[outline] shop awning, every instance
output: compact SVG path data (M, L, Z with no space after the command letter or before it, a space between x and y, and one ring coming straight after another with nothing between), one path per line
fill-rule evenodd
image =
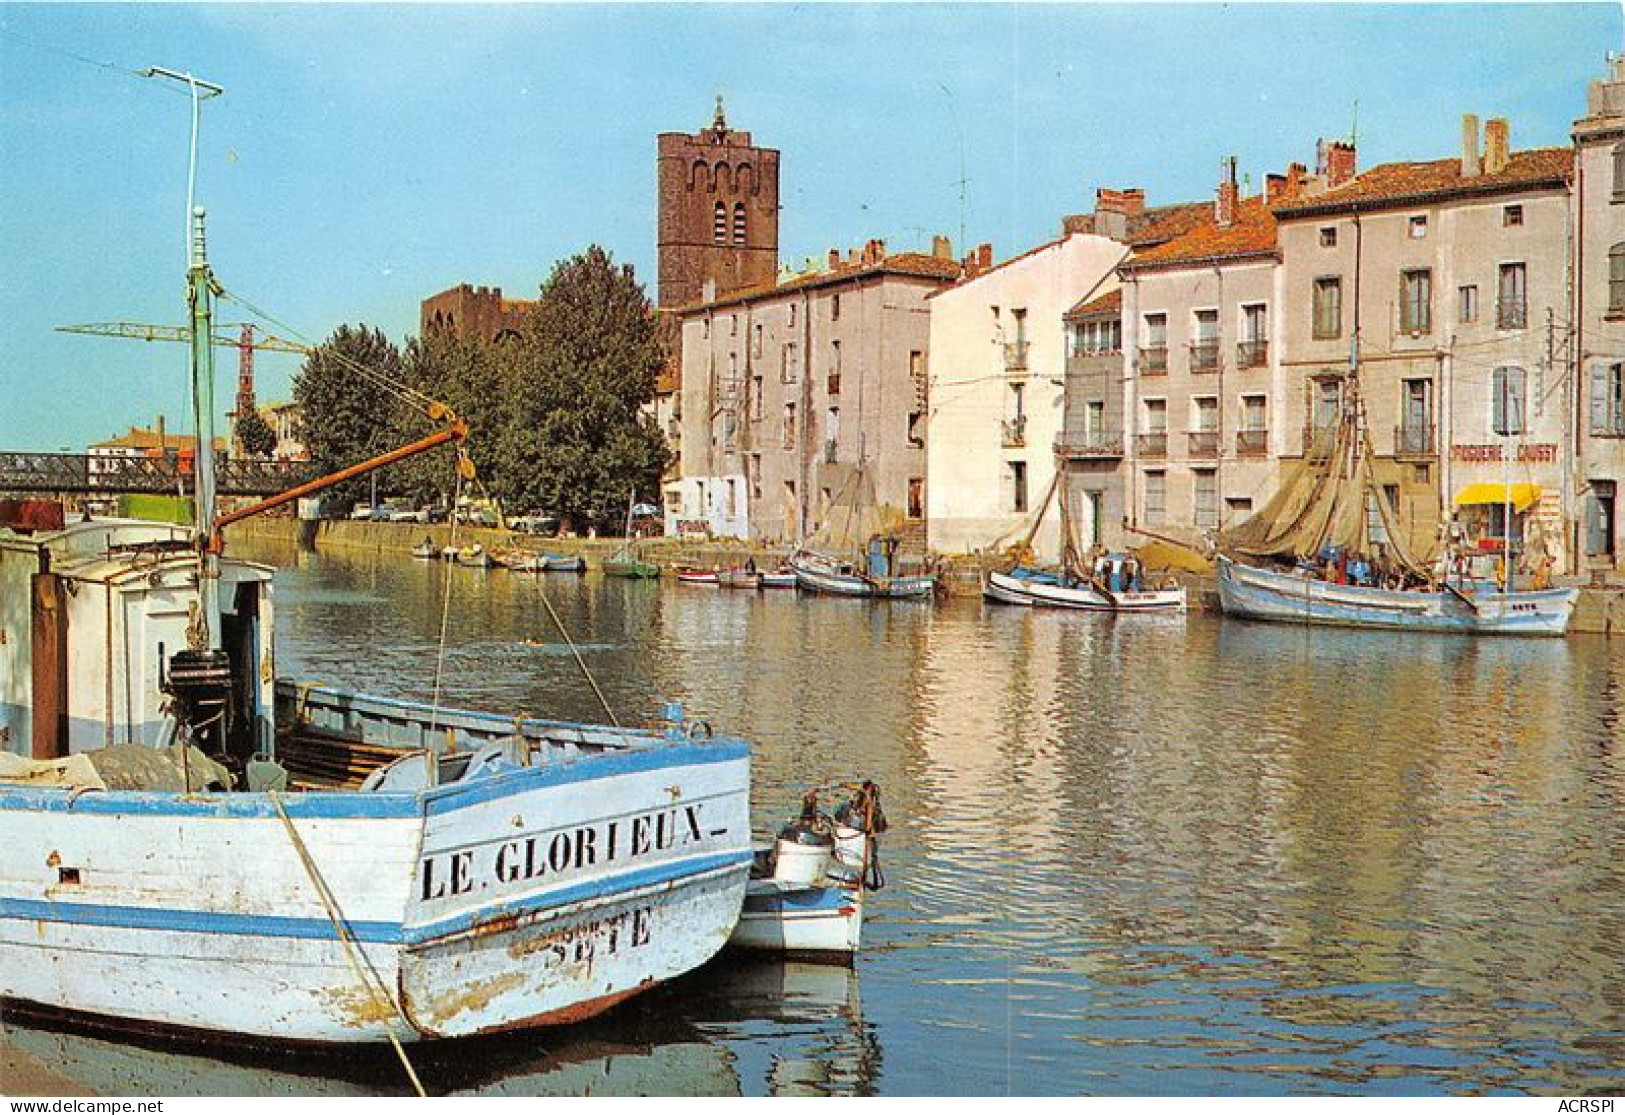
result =
M1509 485L1498 483L1473 483L1463 488L1454 497L1454 505L1458 507L1482 505L1505 505L1509 500L1516 511L1524 511L1538 502L1541 494L1541 485L1530 483L1517 483Z

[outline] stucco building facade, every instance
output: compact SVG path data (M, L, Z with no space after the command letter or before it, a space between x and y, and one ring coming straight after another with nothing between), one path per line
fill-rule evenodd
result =
M792 542L811 536L862 468L881 512L915 534L925 512L926 357L929 339L926 297L954 280L960 272L941 241L941 255L886 254L881 241L874 241L843 259L832 253L827 270L720 296L673 312L681 324L681 478L667 508L668 532Z

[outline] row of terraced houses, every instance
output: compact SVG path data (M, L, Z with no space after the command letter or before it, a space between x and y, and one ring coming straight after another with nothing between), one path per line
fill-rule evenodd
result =
M1093 211L1062 218L1057 238L999 262L985 243L958 258L941 236L928 252L890 253L879 239L794 270L778 266L779 153L728 127L720 103L711 128L659 137L659 302L675 344L656 408L678 458L664 489L669 532L789 542L805 539L830 517L859 474L903 534L941 554L1001 548L1061 499L1080 546L1129 547L1158 534L1190 540L1240 521L1264 505L1287 469L1324 448L1353 381L1392 520L1426 549L1453 516L1482 541L1516 531L1538 526L1565 571L1619 565L1625 542L1619 487L1625 480L1625 62L1611 59L1609 75L1592 83L1569 146L1516 151L1507 121L1462 118L1460 149L1429 161L1388 163L1361 170L1353 144L1321 141L1312 162L1265 175L1262 192L1244 197L1234 159L1222 160L1211 200L1150 206L1142 189L1097 189ZM1039 524L1036 545L1054 551L1057 514Z

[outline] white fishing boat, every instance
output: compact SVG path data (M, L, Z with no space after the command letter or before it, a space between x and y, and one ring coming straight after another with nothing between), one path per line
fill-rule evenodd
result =
M1355 369L1344 378L1338 420L1325 431L1322 449L1285 471L1279 490L1257 514L1218 537L1218 584L1221 607L1227 615L1271 622L1458 634L1557 636L1565 635L1579 590L1548 586L1518 589L1511 530L1507 530L1495 554L1497 570L1487 579L1466 573L1475 561L1445 528L1427 551L1399 522L1396 510L1373 472L1372 451ZM1505 521L1514 520L1509 504Z
M871 540L871 549L864 564L849 562L827 554L802 550L791 558L789 564L795 575L797 587L809 592L843 596L896 599L911 598L929 598L937 585L934 574L895 575L895 540L878 538Z
M741 740L690 730L674 705L659 730L520 719L274 681L272 569L222 556L226 527L394 459L463 440L465 426L437 404L443 428L400 450L245 508L217 514L212 455L197 460L195 528L102 520L34 534L0 527L0 631L0 724L0 999L136 1024L277 1042L347 1043L460 1037L582 1019L703 963L721 948L738 919L749 873L749 747ZM201 209L190 228L189 315L199 444L213 444L212 302L221 289L206 260Z
M412 548L411 555L414 559L421 559L430 560L434 559L439 555L439 551L431 538L425 537L421 542Z
M800 815L781 829L772 845L759 849L740 918L729 940L731 948L849 960L861 945L865 892L884 886L878 858L878 837L887 827L875 783L830 788L851 794L832 814L821 809L820 795L829 791L813 791L805 797Z
M1432 589L1393 590L1375 586L1329 581L1307 570L1284 571L1243 564L1221 555L1218 559L1218 584L1222 609L1228 614L1258 620L1321 626L1340 626L1483 635L1564 636L1578 596L1577 589L1559 588L1534 591L1503 592L1488 584L1459 587L1447 583Z
M1180 612L1187 610L1186 589L1176 583L1146 584L1137 559L1123 554L1106 554L1097 559L1087 579L1019 566L1006 571L989 571L984 578L984 596L997 602L1022 606L1034 606L1121 613Z

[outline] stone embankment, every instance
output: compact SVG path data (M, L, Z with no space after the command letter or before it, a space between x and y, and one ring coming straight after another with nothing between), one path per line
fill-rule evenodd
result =
M338 521L309 522L290 519L265 518L246 520L230 528L232 536L317 549L334 548L404 553L427 536L440 548L453 542L451 525ZM698 541L672 538L651 538L638 542L639 554L665 567L681 564L723 567L738 566L753 558L759 568L771 568L788 555L788 548L731 540ZM455 529L457 545L482 544L487 550L522 549L586 557L590 566L623 548L622 538L543 537L462 524ZM1571 634L1625 635L1625 585L1582 585L1580 599L1571 624ZM951 558L940 563L941 578L950 596L979 596L982 571L988 561L971 558ZM1212 576L1180 573L1194 601L1216 609L1216 590Z

